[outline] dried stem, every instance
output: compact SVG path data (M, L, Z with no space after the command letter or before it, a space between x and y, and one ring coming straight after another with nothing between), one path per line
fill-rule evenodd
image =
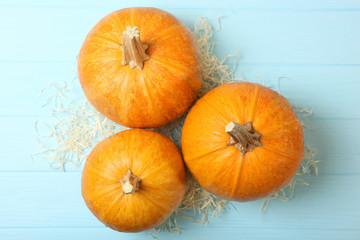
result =
M136 27L130 27L129 25L123 33L122 39L123 45L121 46L120 47L123 52L123 54L122 65L126 65L129 64L131 69L135 68L136 66L141 72L145 61L150 59L149 55L147 55L145 51L148 47L148 45L141 42L140 35L140 31L136 29L138 28Z
M238 123L234 122L230 122L225 128L226 134L227 132L230 136L230 140L228 141L227 145L236 147L241 153L241 155L245 155L247 151L248 152L251 152L255 147L262 146L262 144L260 141L261 134L257 132L255 132L250 121L243 126Z
M126 194L132 194L135 192L140 190L140 186L141 178L140 178L133 174L131 170L129 168L128 171L119 182L121 183L123 191Z

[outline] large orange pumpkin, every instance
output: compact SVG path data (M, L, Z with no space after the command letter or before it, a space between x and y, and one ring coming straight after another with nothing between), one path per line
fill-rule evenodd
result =
M185 121L182 134L182 147L185 163L203 188L216 195L230 200L243 201L256 200L271 195L283 187L292 179L301 163L304 149L303 131L301 123L288 101L276 92L258 84L244 82L238 83L224 84L212 90L199 100L190 111Z
M166 137L153 131L140 129L130 129L114 135L99 143L90 154L85 164L82 177L82 194L86 204L95 216L107 226L117 231L130 232L138 232L156 227L169 217L182 201L185 193L185 185L186 177L184 165L180 154L176 146Z
M122 125L129 127L158 127L166 124L182 115L191 105L200 90L202 70L200 52L195 38L186 26L172 15L164 11L153 8L129 8L114 12L103 18L90 32L82 45L78 59L78 75L83 89L89 101L97 110L110 119Z

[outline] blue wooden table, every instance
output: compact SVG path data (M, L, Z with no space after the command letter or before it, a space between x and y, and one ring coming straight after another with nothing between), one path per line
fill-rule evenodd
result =
M180 223L184 230L182 235L165 233L156 236L161 239L360 239L360 58L360 1L352 0L291 1L287 0L220 0L193 0L171 1L162 0L100 1L0 0L0 82L0 235L0 239L52 239L151 239L149 232L134 234L119 233L106 228L92 215L83 202L80 192L81 168L70 168L66 173L50 170L46 160L31 162L30 156L41 149L35 140L34 122L39 119L46 120L50 118L48 110L39 108L44 100L37 97L40 90L50 82L60 82L72 79L76 68L76 56L86 35L95 23L108 13L121 8L133 6L152 6L168 10L192 28L197 16L205 16L215 25L217 15L222 15L222 30L213 37L217 44L215 50L219 57L223 57L240 47L240 57L236 75L253 82L263 82L256 75L262 76L270 86L276 86L279 76L289 76L292 80L281 80L282 94L302 107L314 107L313 123L314 129L306 132L306 142L319 150L319 177L309 178L310 187L301 186L297 188L294 199L288 202L273 201L265 213L259 213L260 201L248 203L234 203L238 211L231 209L204 226L185 220Z

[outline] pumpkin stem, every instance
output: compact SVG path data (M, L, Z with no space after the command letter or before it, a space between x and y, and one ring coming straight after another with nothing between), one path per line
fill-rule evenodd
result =
M141 179L135 175L134 175L130 169L128 169L128 171L119 182L121 183L123 191L126 194L131 194L135 192L140 190L140 185Z
M230 139L227 143L227 145L231 146L235 146L241 153L241 155L245 155L248 152L252 151L255 147L262 146L262 144L260 141L261 134L257 132L255 132L250 121L243 126L238 123L234 122L231 122L225 126L225 132L229 134L230 135Z
M125 65L129 64L131 69L135 68L136 66L140 71L141 69L142 72L144 60L145 61L151 58L145 52L148 47L148 45L147 44L143 44L140 39L140 31L136 29L138 28L136 27L130 27L129 25L123 33L122 38L123 45L121 46L120 47L123 53L123 58L121 64L121 65Z

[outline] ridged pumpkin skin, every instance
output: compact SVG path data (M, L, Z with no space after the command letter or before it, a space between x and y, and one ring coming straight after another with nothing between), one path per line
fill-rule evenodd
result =
M269 88L256 84L243 82L222 85L214 89L198 100L189 113L184 123L182 135L182 149L185 162L190 171L195 177L203 188L216 195L230 200L243 201L250 201L269 196L284 187L294 176L302 161L304 149L303 129L301 123L292 107L285 98ZM225 131L225 127L232 121L244 125L250 121L255 131L261 134L260 140L263 146L258 146L243 155L236 147L227 145L230 137Z
M78 59L78 74L84 93L92 105L106 117L122 125L129 127L158 127L166 124L182 115L191 105L195 99L201 87L201 78L202 70L200 52L195 38L187 27L170 13L154 8L139 8L123 9L109 14L96 24L86 38L81 48ZM146 52L151 59L145 61L142 71L137 68L131 69L129 65L122 65L123 57L122 44L123 46L122 35L128 26L132 27L136 26L140 33L141 42L148 45Z
M104 140L97 145L90 154L85 164L82 177L82 195L87 206L96 217L107 226L115 230L123 232L137 232L147 230L156 227L169 217L182 201L185 193L185 185L186 177L184 165L180 154L176 146L169 139L162 135L153 131L140 129L131 129L116 134ZM139 191L128 194L124 194L120 181L127 172L129 168L135 176L141 179Z

